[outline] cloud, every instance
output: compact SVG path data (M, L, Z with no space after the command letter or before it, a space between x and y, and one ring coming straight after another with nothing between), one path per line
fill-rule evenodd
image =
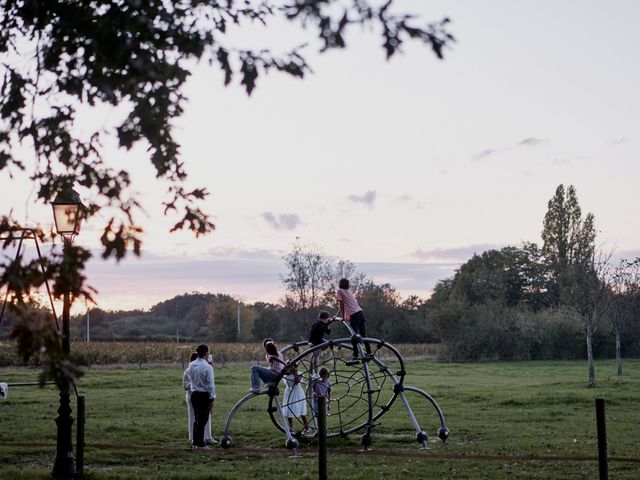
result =
M625 143L630 139L627 137L618 137L620 138L613 139L606 143L611 146L617 146Z
M480 254L488 250L501 248L505 245L491 244L478 244L476 245L472 245L453 248L447 248L443 249L439 248L428 250L417 249L414 251L409 253L408 256L422 262L440 262L444 261L451 262L464 262L470 259L475 254Z
M565 158L556 158L552 161L552 165L557 166L567 165L571 164L572 160L572 159L568 157L563 157Z
M493 155L503 149L495 148L486 148L479 153L473 156L471 160L478 161L484 159Z
M207 250L205 257L215 259L251 260L256 261L267 261L280 260L285 253L281 251L258 249L246 249L239 247L215 247Z
M528 147L529 148L533 148L541 145L548 142L548 139L546 139L535 137L527 137L510 146L498 147L492 147L486 148L480 152L472 156L471 161L479 161L503 152L515 149Z
M441 280L452 277L459 266L459 263L441 263L437 264L392 262L388 263L382 262L363 262L356 265L357 270L364 273L377 284L388 283L392 285L402 296L406 296L414 294L423 297L428 296L439 280Z
M134 258L117 264L92 257L88 264L87 271L90 284L98 289L97 302L98 306L105 309L134 308L148 308L161 301L189 292L214 293L224 293L251 301L277 301L285 293L280 278L286 269L281 257L270 251L257 251L231 247L215 249L216 257L204 256L198 258L146 255L142 258ZM377 283L390 283L403 296L414 294L424 297L433 289L438 280L451 277L460 262L438 263L404 262L369 262L356 264L356 268ZM229 256L222 256L225 251L230 252Z
M534 137L528 137L518 142L515 146L520 146L535 147L548 142L548 140Z
M377 193L373 190L371 190L360 196L356 195L349 195L348 198L351 201L355 203L362 203L366 205L370 208L372 208L375 201Z
M411 195L405 194L403 195L397 196L396 199L397 200L401 202L407 202L413 200L413 198Z
M572 164L574 161L579 160L583 160L587 158L586 156L582 155L576 155L578 156L564 157L560 158L556 158L552 161L552 165L555 166L560 166Z
M277 230L286 230L290 231L295 229L296 227L300 225L301 221L297 214L289 214L285 213L276 215L271 212L264 212L261 217L266 221L268 225Z
M613 253L612 259L614 262L618 262L622 259L625 259L629 261L632 261L637 258L640 258L640 249L635 249L631 250L625 250Z

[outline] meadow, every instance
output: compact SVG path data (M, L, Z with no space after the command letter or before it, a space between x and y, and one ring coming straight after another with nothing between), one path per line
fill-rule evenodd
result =
M451 435L446 444L436 439L438 424L433 408L417 397L408 397L415 413L430 435L429 450L420 450L408 416L399 401L377 422L372 452L361 452L359 434L329 440L329 477L335 479L407 478L470 479L545 478L564 479L598 478L595 397L605 397L610 461L609 470L611 479L640 479L640 410L640 360L626 360L624 381L616 382L614 361L597 361L598 387L587 389L585 362L521 362L446 364L425 360L408 361L406 383L423 389L432 395L443 409ZM248 402L231 425L235 445L231 450L189 451L186 436L186 409L181 383L181 366L144 367L90 368L77 387L86 397L87 414L86 423L85 479L244 479L253 477L311 479L318 478L316 439L302 439L298 458L283 448L284 438L268 419L266 395ZM12 388L7 399L0 402L0 479L48 479L55 452L57 393L54 386ZM249 388L249 364L228 363L216 367L217 398L213 419L214 436L219 437L228 411ZM0 368L0 382L35 381L37 371L27 368Z

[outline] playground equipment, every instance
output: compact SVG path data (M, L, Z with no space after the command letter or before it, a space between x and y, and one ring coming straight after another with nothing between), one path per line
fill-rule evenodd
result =
M316 352L321 352L317 361L318 369L323 367L329 370L332 389L327 415L327 438L362 432L361 441L364 449L370 448L373 441L372 431L378 419L388 412L396 400L400 399L415 430L417 442L426 450L429 436L414 414L409 402L408 393L430 403L436 411L440 425L436 435L445 443L449 434L442 411L434 399L426 392L416 387L405 384L406 371L404 359L396 348L383 340L357 335L347 323L338 318L349 333L349 337L328 340L319 345L310 347L307 341L292 343L279 351L284 355L294 355L287 363L287 367L295 364L307 385L306 399L311 423L317 426L311 391L313 368L312 360ZM290 431L286 417L287 410L290 406L285 399L280 400L278 382L256 393L250 392L239 400L228 413L220 446L227 449L234 445L230 433L233 420L247 402L258 397L268 396L267 412L274 426L286 435L285 446L292 450L299 446L298 438L315 435L299 432L294 434ZM365 343L369 344L372 353L368 355L363 347ZM354 344L358 351L358 360L353 360ZM302 421L295 416L296 425L302 425Z

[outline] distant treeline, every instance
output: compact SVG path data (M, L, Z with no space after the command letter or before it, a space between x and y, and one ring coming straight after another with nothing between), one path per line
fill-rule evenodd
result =
M306 339L310 327L321 308L336 313L335 290L339 278L350 278L352 290L366 314L368 335L394 343L439 343L439 354L442 360L461 361L504 359L574 359L578 358L640 356L640 258L615 262L595 248L596 231L593 215L582 216L574 188L560 185L551 201L543 223L542 246L531 243L491 250L476 255L460 266L453 277L439 281L429 299L413 296L403 299L391 284L376 284L349 261L331 262L316 246L297 243L283 259L288 273L281 278L285 293L281 303L246 303L226 294L202 293L183 294L157 304L147 311L106 311L94 308L84 315L73 317L71 333L74 339L86 338L87 316L92 340L248 342L259 342L266 337L272 337L283 343ZM0 333L6 339L16 319L8 314Z

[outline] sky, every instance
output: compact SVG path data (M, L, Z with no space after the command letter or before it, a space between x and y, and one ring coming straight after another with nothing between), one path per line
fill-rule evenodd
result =
M456 40L441 62L425 46L405 45L403 54L386 61L377 37L356 27L347 37L348 49L319 55L313 41L306 51L314 73L301 81L274 74L259 78L256 91L249 98L237 84L224 88L221 73L204 65L196 67L185 91L190 100L175 128L191 186L206 187L211 194L202 207L214 217L216 232L198 240L185 233L167 233L177 218L161 214L166 185L155 179L142 146L130 152L112 150L109 162L128 169L147 212L137 219L145 230L143 257L120 262L92 260L87 273L89 283L98 289L97 304L102 308L145 308L175 295L193 291L228 293L246 301L277 301L284 293L279 275L285 272L282 257L296 241L315 244L330 258L349 260L378 283L389 282L403 295L428 296L438 280L446 278L475 253L528 241L539 242L546 205L560 183L575 186L582 209L595 215L599 244L627 258L640 256L640 223L638 219L640 164L640 35L640 3L633 1L436 1L397 1L397 11L413 12L427 22L449 17ZM26 224L51 223L50 207L34 204L34 193L27 179L12 181L0 171L0 198ZM279 49L303 42L304 32L284 24L267 32L253 28L233 37L240 45L267 42ZM86 223L77 242L98 252L101 222ZM87 113L87 124L111 125L122 112L103 110Z

